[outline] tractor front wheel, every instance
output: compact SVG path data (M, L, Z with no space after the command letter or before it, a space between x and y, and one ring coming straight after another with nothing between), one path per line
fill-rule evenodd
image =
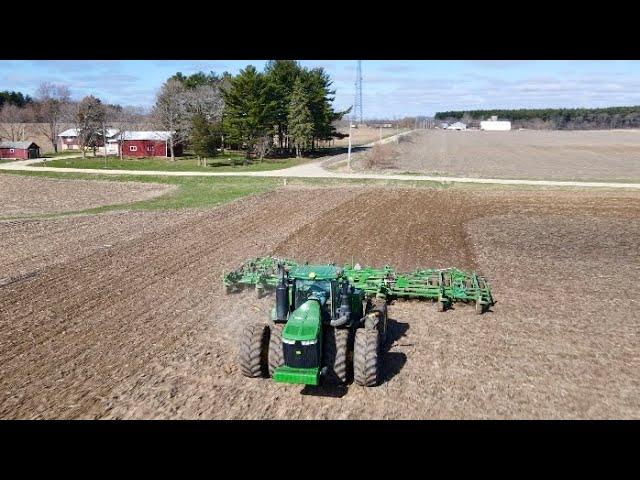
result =
M251 324L245 327L242 333L239 352L238 356L238 360L242 374L248 377L259 377L266 374L267 360L267 352L269 337L269 327L264 323L260 322Z
M268 368L269 376L273 376L275 369L283 365L284 365L284 357L282 337L282 334L285 324L271 323L271 332L268 350Z
M342 384L346 383L348 374L347 365L347 360L350 329L339 329L331 327L326 327L323 340L323 353L324 363L327 368L327 378L331 381L338 384Z
M380 332L376 329L361 328L356 330L354 346L354 380L358 385L365 386L374 386L378 384L381 364L380 345Z

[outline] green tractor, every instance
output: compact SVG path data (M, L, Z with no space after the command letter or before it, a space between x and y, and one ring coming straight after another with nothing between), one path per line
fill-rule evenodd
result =
M260 322L249 325L243 331L239 357L240 368L243 374L250 377L258 377L267 374L279 382L310 385L319 385L321 377L334 383L342 384L347 382L351 362L355 382L361 385L372 386L378 382L380 348L384 341L386 333L386 303L376 306L362 289L353 287L340 268L330 265L302 265L288 268L282 263L278 264L279 278L276 287L276 306L272 309L269 323Z
M223 281L227 294L245 285L254 285L259 297L266 288L275 288L275 303L268 322L257 322L248 325L242 332L238 359L242 374L249 377L271 376L277 382L310 385L318 385L322 380L338 384L346 384L352 371L355 384L373 387L379 383L382 357L382 348L386 341L387 327L387 300L403 298L429 299L438 302L438 311L444 311L455 301L474 302L476 313L484 313L494 303L487 280L475 274L453 269L417 270L409 274L396 274L388 265L382 269L347 265L343 266L299 264L293 261L267 257L249 260L239 269L225 275Z

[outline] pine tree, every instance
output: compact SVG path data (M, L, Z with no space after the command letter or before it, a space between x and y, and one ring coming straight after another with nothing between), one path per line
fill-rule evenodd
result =
M313 118L309 108L309 99L301 80L297 80L294 86L292 93L288 111L288 123L289 137L296 150L296 157L300 157L302 149L308 147L313 137L314 131L314 127Z
M206 166L206 159L216 155L217 142L217 138L210 123L206 119L205 115L200 113L193 116L190 134L190 143L192 148L198 159L198 165Z
M272 133L274 124L275 102L273 98L272 90L264 75L258 72L251 64L230 81L229 89L223 89L223 96L225 103L225 109L223 114L225 127L230 141L243 145L247 150L247 159L253 152L258 139Z
M86 148L92 148L95 157L96 147L101 143L103 143L107 140L102 138L102 129L106 114L104 106L100 100L93 96L87 96L78 104L78 108L76 114L76 125L78 132L79 143L82 149L84 159L86 152Z
M273 60L268 62L265 68L265 75L271 87L275 102L274 118L278 140L278 147L282 150L285 146L285 141L288 131L288 123L289 105L291 101L291 97L295 83L303 70L297 61L289 60Z

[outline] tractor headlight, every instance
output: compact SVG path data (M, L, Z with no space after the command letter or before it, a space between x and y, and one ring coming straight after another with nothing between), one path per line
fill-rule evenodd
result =
M295 340L291 340L284 338L282 338L282 342L288 344L293 345L295 344Z
M301 341L302 346L303 345L313 345L317 343L317 340L313 339L315 340L311 340Z

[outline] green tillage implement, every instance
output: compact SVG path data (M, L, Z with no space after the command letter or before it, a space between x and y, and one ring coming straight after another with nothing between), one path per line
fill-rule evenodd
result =
M489 284L485 278L473 272L467 272L454 268L416 270L410 273L396 273L389 265L379 269L368 267L353 266L348 264L343 269L344 274L354 286L363 290L367 295L382 298L407 298L430 299L441 302L444 308L459 301L476 303L479 309L485 310L494 304ZM259 293L267 287L274 287L278 281L277 266L279 262L291 269L300 265L295 261L270 257L258 257L244 263L239 269L224 275L223 282L228 292L242 285L253 285Z

